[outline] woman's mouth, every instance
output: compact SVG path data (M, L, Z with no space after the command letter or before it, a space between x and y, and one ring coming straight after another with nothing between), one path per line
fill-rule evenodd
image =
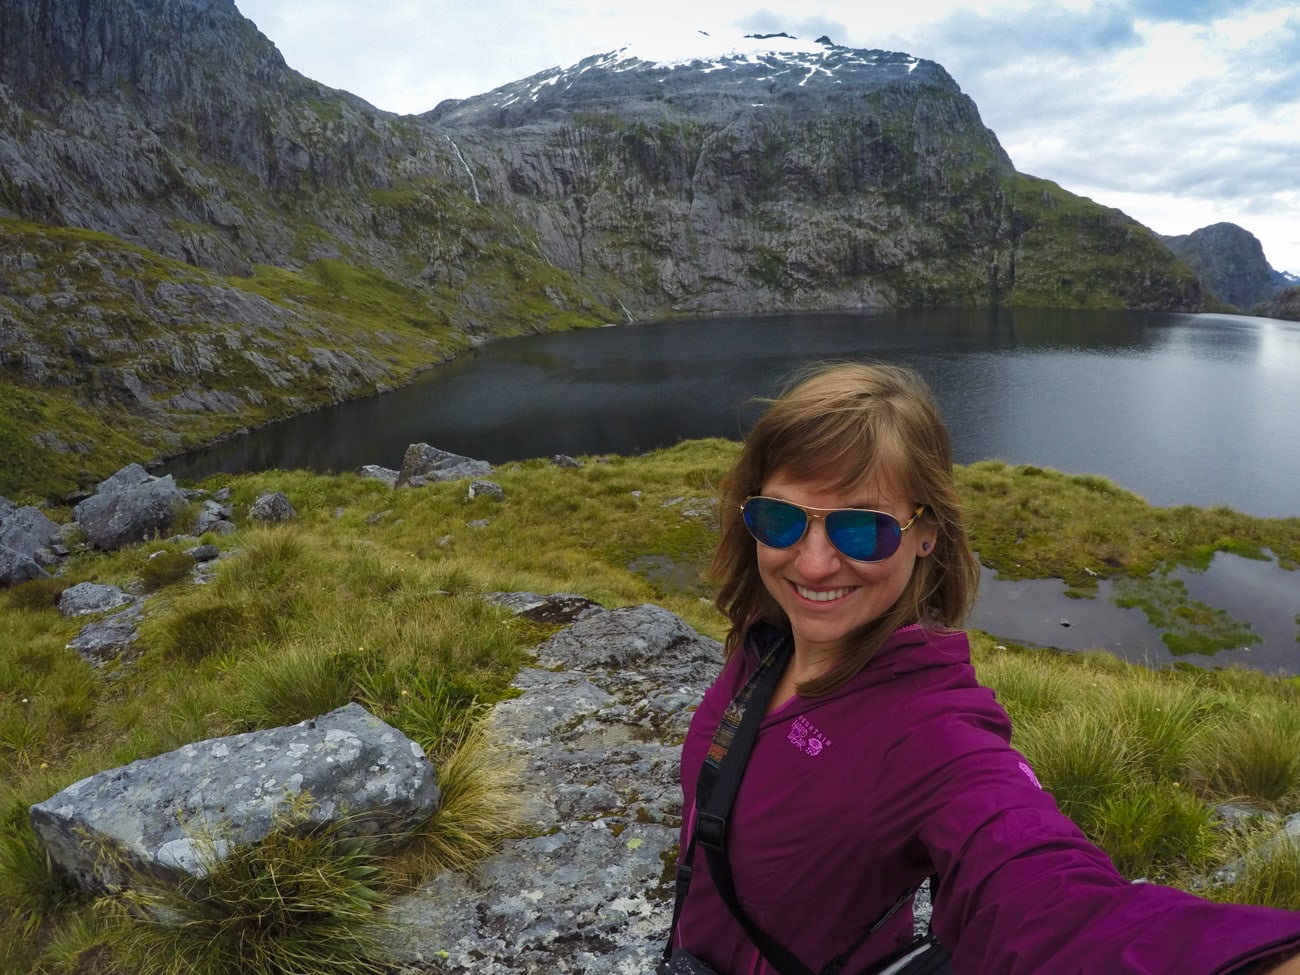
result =
M853 587L830 589L810 589L797 584L792 585L800 597L813 602L830 602L845 597L853 591Z

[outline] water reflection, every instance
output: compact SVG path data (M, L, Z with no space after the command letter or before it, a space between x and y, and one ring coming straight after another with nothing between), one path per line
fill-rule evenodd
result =
M1276 560L1254 560L1220 552L1204 573L1181 568L1170 575L1186 584L1189 598L1221 610L1248 624L1259 639L1247 647L1224 650L1210 656L1199 654L1172 655L1140 609L1116 606L1111 584L1103 579L1094 598L1079 599L1066 596L1064 583L1059 580L1008 581L996 579L992 570L983 569L978 602L969 624L1006 641L1077 651L1102 648L1129 661L1162 668L1178 661L1209 667L1239 665L1269 673L1300 674L1300 622L1300 573L1280 568Z

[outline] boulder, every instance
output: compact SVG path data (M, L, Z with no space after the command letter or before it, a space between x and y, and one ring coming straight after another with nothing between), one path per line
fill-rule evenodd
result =
M273 492L261 496L249 507L249 516L255 520L274 523L287 521L297 517L297 513L286 495L282 492Z
M399 471L388 468L378 465L364 465L358 470L361 477L380 480L385 482L391 487L395 487L400 473Z
M419 443L408 446L394 487L406 485L419 486L425 483L456 480L468 477L481 477L491 472L492 467L490 463L441 450L426 443Z
M504 489L495 482L483 479L476 479L471 482L468 491L468 498L471 500L482 497L501 502L505 497Z
M89 544L101 550L113 550L129 544L168 534L178 507L185 502L185 496L170 475L154 479L145 472L146 481L137 481L130 471L140 465L131 465L99 485L95 494L77 504L73 513Z
M125 490L149 484L156 479L139 463L131 463L116 472L108 478L98 484L95 491L96 494L105 494L118 493Z
M142 871L171 880L205 876L218 858L264 839L278 823L277 811L292 798L308 795L314 803L303 828L337 824L340 835L407 836L438 809L440 795L434 768L416 743L354 703L292 726L197 742L169 753L89 776L29 809L31 825L53 862L86 890L114 889L128 884L133 873Z
M61 614L66 617L76 617L115 610L127 605L133 601L132 597L116 586L89 582L82 582L65 589L59 596L57 605Z
M48 573L29 555L0 544L0 588L15 586L35 578L47 577Z
M209 499L203 501L193 523L191 534L195 536L201 536L211 531L224 535L234 530L235 526L233 522L233 508L229 505Z
M28 506L5 512L0 510L0 545L39 561L42 552L61 542L61 528L37 508Z
M97 667L119 656L137 640L139 623L142 613L140 605L133 605L106 619L90 623L83 627L75 638L67 644L68 649L76 650L87 662Z

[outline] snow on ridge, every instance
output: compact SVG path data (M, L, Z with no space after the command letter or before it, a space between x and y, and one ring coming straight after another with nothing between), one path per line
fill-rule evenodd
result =
M619 60L635 59L667 66L685 65L698 61L712 62L734 59L756 60L765 55L804 55L825 56L830 45L786 35L742 36L715 34L703 31L672 35L664 33L641 36L611 55Z
M623 72L648 64L671 69L690 66L707 74L741 63L770 66L785 65L807 70L800 85L804 85L817 73L834 76L832 68L823 63L834 54L836 64L870 65L879 63L882 52L867 52L836 46L832 43L776 34L756 35L714 34L701 30L692 32L662 32L642 36L611 52L586 58L575 64L555 68L531 79L535 83L527 95L535 102L543 87L560 84L566 87L575 78L595 69ZM892 64L905 64L909 73L920 64L919 59L905 55L887 54Z
M710 34L704 30L691 33L645 35L579 69L578 64L559 70L563 73L574 70L630 66L640 63L672 68L703 63L713 70L738 61L757 64L785 61L807 64L810 59L822 60L834 51L842 57L849 53L849 49L837 48L831 43L795 37L785 34L754 35ZM872 63L874 58L854 58L860 64Z

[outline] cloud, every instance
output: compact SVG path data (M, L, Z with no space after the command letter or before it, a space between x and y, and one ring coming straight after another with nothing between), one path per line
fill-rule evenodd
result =
M1075 11L1056 6L1048 8L1037 7L1031 12L1009 9L990 14L961 11L951 13L937 25L938 39L943 46L955 49L964 49L972 61L981 51L987 55L1035 58L1063 54L1075 58L1096 55L1138 46L1141 41L1132 17L1125 9L1105 3L1088 11Z

